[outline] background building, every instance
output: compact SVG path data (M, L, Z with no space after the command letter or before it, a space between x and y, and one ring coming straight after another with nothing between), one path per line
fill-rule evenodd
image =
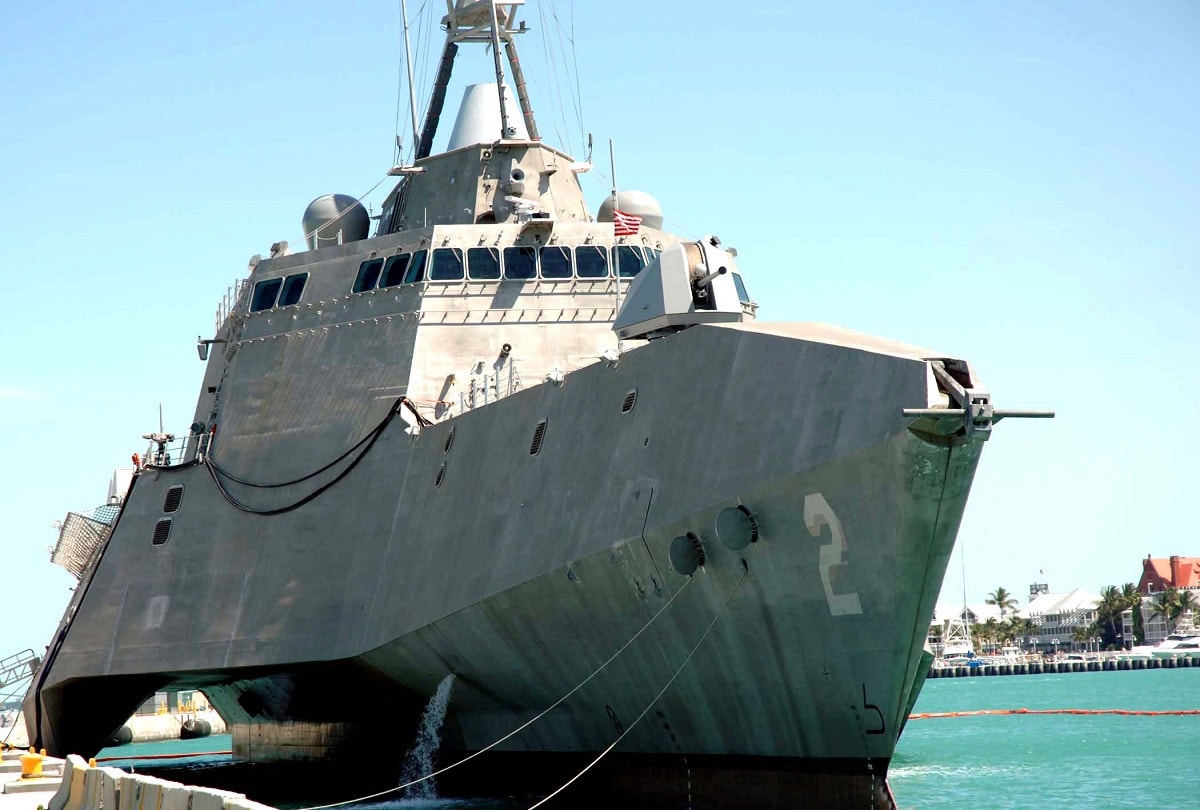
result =
M1165 558L1152 558L1148 555L1143 561L1143 572L1138 587L1139 592L1148 596L1167 590L1168 588L1200 590L1200 557L1183 557L1176 555Z
M1094 638L1092 628L1097 618L1097 608L1101 598L1082 589L1075 589L1067 593L1041 592L1025 607L1017 611L1017 616L1029 620L1031 626L1026 647L1042 653L1056 653L1059 649L1068 650L1098 649L1098 639Z

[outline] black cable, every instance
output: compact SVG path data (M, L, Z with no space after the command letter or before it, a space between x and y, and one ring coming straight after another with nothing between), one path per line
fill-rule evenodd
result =
M385 418L361 439L355 444L339 456L320 468L304 476L289 481L274 483L257 483L246 480L232 474L218 464L209 457L205 459L205 463L220 474L224 478L239 484L255 488L280 488L294 485L311 479L327 471L344 460L370 440L387 426L398 410L400 405L408 402L406 397L400 397L392 406ZM421 427L428 427L424 423Z
M362 461L397 413L404 397L394 403L388 414L381 423L352 448L341 456L337 461L344 459L356 448L363 447L358 455L335 477L309 494L287 506L266 510L255 509L240 501L230 493L220 477L225 474L210 460L206 459L204 464L222 497L231 505L242 512L262 516L273 516L287 513L299 508L314 500L342 480ZM336 461L324 467L319 472L329 469ZM311 478L315 473L298 480ZM242 483L237 479L227 476L236 482Z
M238 477L228 472L209 457L205 459L205 464L219 473L222 477L239 484L255 488L281 488L304 482L325 472L344 460L371 438L381 426L377 426L341 455L320 468L302 477L288 481L275 483L256 483ZM389 414L389 420L393 414Z

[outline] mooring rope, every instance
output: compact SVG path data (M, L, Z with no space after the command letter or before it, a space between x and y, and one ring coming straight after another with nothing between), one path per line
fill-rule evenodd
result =
M576 693L599 674L642 635L692 582L693 577L689 576L660 609L624 644L596 669L577 685L553 703L526 722L487 746L451 764L412 781L372 794L339 802L302 808L297 810L324 810L364 802L403 790L447 772L487 752L516 735L536 722Z
M721 607L697 642L666 683L632 723L603 751L577 774L554 791L528 808L528 810L535 810L556 796L580 778L618 745L625 736L639 723L673 683L698 650L722 615L748 574L748 568L746 568Z

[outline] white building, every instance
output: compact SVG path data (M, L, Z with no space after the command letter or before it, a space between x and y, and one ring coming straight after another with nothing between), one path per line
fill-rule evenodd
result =
M1097 618L1097 607L1101 598L1080 588L1066 593L1040 593L1026 606L1016 612L1019 617L1030 620L1034 627L1027 646L1035 646L1038 652L1055 652L1059 649L1069 650L1085 648L1096 641L1080 642L1074 637L1080 629L1090 630Z

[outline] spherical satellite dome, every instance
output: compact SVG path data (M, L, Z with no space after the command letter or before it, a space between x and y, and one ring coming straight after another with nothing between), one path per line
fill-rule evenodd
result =
M343 244L367 238L370 224L370 217L364 206L355 198L342 194L327 194L314 200L306 207L302 220L307 243L310 250L332 245Z
M629 191L619 191L617 197L618 209L624 213L642 216L642 224L646 227L661 231L663 224L663 215L661 207L657 200L651 195L645 192L631 190ZM600 206L596 219L600 222L613 222L613 200L610 194Z

